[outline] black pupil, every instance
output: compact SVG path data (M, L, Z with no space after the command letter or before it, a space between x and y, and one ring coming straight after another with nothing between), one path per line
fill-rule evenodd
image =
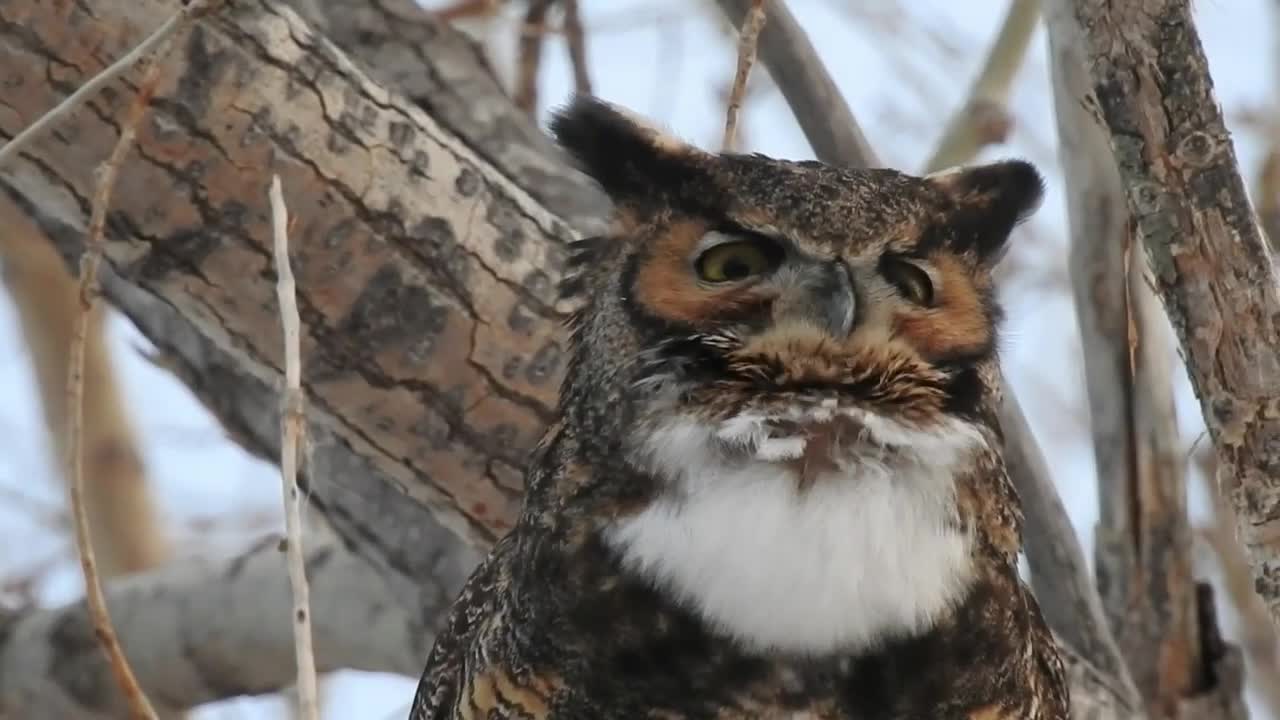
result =
M739 258L731 258L726 260L723 266L723 273L726 278L733 280L741 279L748 276L751 271L749 263L746 262Z

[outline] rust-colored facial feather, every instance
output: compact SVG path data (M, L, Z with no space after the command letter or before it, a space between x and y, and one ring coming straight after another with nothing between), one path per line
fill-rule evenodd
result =
M893 314L893 335L919 352L922 357L936 359L983 354L993 343L995 330L992 304L989 298L992 290L990 275L980 268L975 268L953 253L942 251L932 255L929 259L938 276L936 304L927 308L908 306L898 307Z
M691 270L691 257L698 242L711 228L707 222L694 219L681 219L661 228L661 232L648 246L637 270L633 287L637 303L658 317L696 329L708 329L731 318L741 318L744 313L764 310L768 301L768 294L757 285L746 284L712 287L700 284Z
M722 376L690 393L691 402L713 416L726 418L762 403L817 404L826 393L834 389L844 400L880 414L896 416L909 422L924 423L939 416L946 408L949 374L922 361L914 351L898 341L875 346L844 343L804 326L778 328L746 341L726 335L707 337L703 343L721 348L727 361Z
M982 393L976 367L993 360L999 313L990 275L1014 226L1036 206L1043 190L1039 175L1030 165L1012 160L921 178L890 170L858 170L751 155L715 155L684 143L598 100L579 97L551 123L558 138L610 195L618 209L614 233L598 242L616 244L615 262L595 263L583 270L596 281L575 284L618 295L639 347L672 356L668 365L646 361L646 372L679 374L684 387L706 386L685 395L709 403L713 394L833 390L861 395L867 403L918 417L961 411ZM770 262L740 262L727 277L704 274L702 260L724 243L745 243Z

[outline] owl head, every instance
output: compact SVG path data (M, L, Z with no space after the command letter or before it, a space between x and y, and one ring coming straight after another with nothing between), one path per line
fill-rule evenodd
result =
M1035 209L1043 193L1040 175L1028 162L1005 161L920 178L889 169L852 169L752 155L711 153L687 144L600 100L578 96L552 120L556 139L605 190L616 207L610 232L577 245L564 288L583 303L572 320L575 350L564 392L565 410L589 425L615 427L625 435L641 424L676 413L714 423L722 440L758 451L781 427L844 426L844 435L892 446L895 434L981 423L990 416L999 311L991 276L1014 227ZM625 419L601 424L599 416L617 414ZM786 455L785 443L772 450Z

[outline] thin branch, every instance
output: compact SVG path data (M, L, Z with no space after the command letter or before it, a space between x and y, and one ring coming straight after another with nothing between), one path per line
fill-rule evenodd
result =
M531 117L536 116L538 107L538 85L545 34L544 29L548 9L554 0L531 0L519 33L517 67L517 76L514 100L516 106Z
M563 8L563 30L574 77L576 93L587 95L592 94L592 85L589 74L586 53L585 33L581 20L578 0L561 0Z
M43 132L53 127L66 115L97 94L117 77L147 58L157 58L165 53L161 46L176 32L192 21L215 10L225 0L194 0L172 16L159 28L127 54L108 67L0 148L0 168Z
M102 88L113 78L137 64L145 68L138 92L121 127L120 135L108 159L100 168L86 239L86 251L81 260L80 311L76 317L70 345L67 391L68 419L66 452L71 473L69 492L73 524L85 586L86 603L95 628L95 634L109 658L116 681L129 705L131 717L137 720L156 719L156 713L135 678L112 625L94 555L84 500L84 455L82 444L85 351L89 320L98 302L97 273L101 260L106 217L120 164L132 146L137 127L146 111L159 79L160 61L171 49L174 33L219 4L218 0L197 0L180 11L124 58L113 64L0 150L0 165L28 141Z
M766 23L765 0L752 0L752 4L741 26L739 33L739 41L735 74L727 103L726 120L722 146L723 150L728 152L734 149L739 116L748 79L755 60L759 36Z
M1009 473L1017 485L1024 512L1028 520L1025 542L1031 584L1046 620L1060 640L1104 674L1114 696L1136 710L1140 705L1140 700L1115 639L1109 628L1078 537L1052 481L1045 457L1034 437L1021 407L1006 380L1000 415L1001 428L1005 435L1005 456Z
M84 454L82 444L85 349L89 318L96 311L99 300L96 275L101 259L101 248L106 212L119 165L130 147L141 112L131 109L130 116L122 128L120 139L107 162L99 170L98 187L93 199L93 207L86 247L80 266L80 311L76 318L69 351L67 453L71 470L70 501L74 530L85 586L86 601L100 642L110 658L116 680L130 703L132 717L143 720L153 719L157 716L134 677L111 623L93 550L84 498ZM159 74L149 72L135 100L134 108L144 110ZM152 69L160 68L157 62Z
M1201 636L1201 622L1214 608L1198 608L1198 589L1192 567L1192 532L1187 506L1187 469L1178 431L1168 325L1147 280L1145 256L1134 246L1138 239L1130 234L1127 241L1132 249L1126 281L1131 318L1128 345L1133 348L1131 396L1132 414L1129 430L1133 437L1133 463L1124 492L1128 497L1123 521L1119 528L1136 564L1127 578L1114 578L1116 586L1127 587L1129 596L1123 625L1113 621L1122 649L1126 649L1137 684L1155 710L1153 716L1172 716L1182 701L1215 689L1215 680L1208 674L1210 652Z
M1012 125L1007 103L1014 79L1023 63L1030 40L1039 24L1041 13L1041 0L1013 0L984 65L963 106L950 120L926 167L931 172L962 164L975 156L983 147L1004 141Z
M1136 434L1136 399L1131 298L1125 248L1132 241L1122 186L1108 155L1107 137L1086 109L1092 98L1081 44L1062 28L1062 6L1052 6L1046 20L1049 26L1050 65L1059 139L1059 154L1068 189L1067 202L1071 246L1070 270L1081 337L1101 514L1097 530L1095 556L1109 622L1127 653L1120 670L1140 674L1144 694L1150 699L1157 684L1152 670L1155 657L1144 652L1138 636L1153 618L1150 594L1138 585L1140 528L1133 526L1142 503L1139 481L1139 457L1150 459L1151 453L1138 449L1142 439ZM1154 393L1169 380L1152 379ZM1139 698L1137 684L1130 683L1134 698Z
M84 394L81 442L91 469L85 489L85 501L97 567L105 578L136 572L161 564L172 546L149 486L147 470L107 336L108 309L101 304L90 316L85 338ZM76 317L80 310L79 283L70 267L36 225L12 203L0 197L0 255L6 270L2 284L13 302L29 362L39 388L39 399L51 448L55 450L63 488L70 488L71 469L66 466L68 357ZM62 506L60 528L70 531L69 517Z
M876 157L833 79L804 31L788 10L783 0L773 0L768 26L760 33L759 50L761 60L783 95L818 158L832 164L856 167L872 167L878 164ZM742 28L754 0L716 0L722 11L735 27Z
M300 505L301 495L297 480L299 448L304 441L305 414L304 397L301 386L300 319L297 306L295 284L288 253L288 218L279 175L273 175L269 193L272 216L274 258L278 275L277 292L284 338L285 372L285 386L281 421L282 427L281 466L286 525L285 548L293 599L293 621L297 675L298 716L304 720L318 720L318 697L308 585L305 568Z

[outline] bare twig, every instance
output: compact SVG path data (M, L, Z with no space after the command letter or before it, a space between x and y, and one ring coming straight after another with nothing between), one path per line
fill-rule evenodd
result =
M81 260L80 295L81 308L76 317L69 350L67 392L68 418L66 451L71 474L69 492L73 524L85 585L86 603L98 638L108 656L113 673L135 720L154 720L156 713L135 678L112 625L94 555L84 500L84 455L82 444L85 350L89 320L98 303L97 272L101 261L105 222L119 166L132 146L137 127L146 111L159 78L160 61L170 49L175 32L186 27L192 20L213 10L219 0L197 0L184 8L121 60L113 64L0 150L0 163L17 153L23 145L102 88L112 79L136 64L145 68L138 92L121 127L120 135L107 161L101 166L92 202L92 209L86 240L86 251Z
M749 75L755 60L759 35L766 22L765 0L752 0L752 5L740 27L737 59L735 75L727 102L726 121L722 145L723 150L727 152L733 150L741 107Z
M131 51L101 72L0 148L0 167L18 153L41 133L56 125L64 116L98 93L118 76L141 62L145 58L162 56L161 46L177 31L195 19L207 14L220 6L223 0L195 0L176 13L159 28Z
M536 116L538 105L538 84L545 34L543 30L549 8L555 0L531 0L519 34L516 85L514 100L516 106L531 116Z
M877 164L874 152L864 136L852 113L807 35L787 9L783 0L773 0L770 8L768 26L760 32L759 51L761 60L782 93L817 156L832 164L859 167L871 167ZM735 26L741 28L755 0L716 0L722 11Z
M309 589L305 571L300 509L301 499L297 480L299 447L304 441L304 398L301 387L300 320L296 302L295 285L288 254L288 219L279 176L273 175L269 193L272 216L274 257L278 275L277 292L284 338L285 370L285 385L281 421L282 427L281 466L286 525L285 548L293 597L293 615L297 676L298 716L304 720L318 720L318 696L315 663L312 641Z
M1006 105L1013 81L1022 64L1030 41L1041 15L1041 0L1013 0L984 65L963 106L950 120L935 150L926 165L930 172L961 164L974 157L981 148L1004 140L1013 124Z
M569 56L574 75L576 93L587 95L592 94L592 86L588 69L585 34L581 20L578 0L561 0L563 9L563 28Z

